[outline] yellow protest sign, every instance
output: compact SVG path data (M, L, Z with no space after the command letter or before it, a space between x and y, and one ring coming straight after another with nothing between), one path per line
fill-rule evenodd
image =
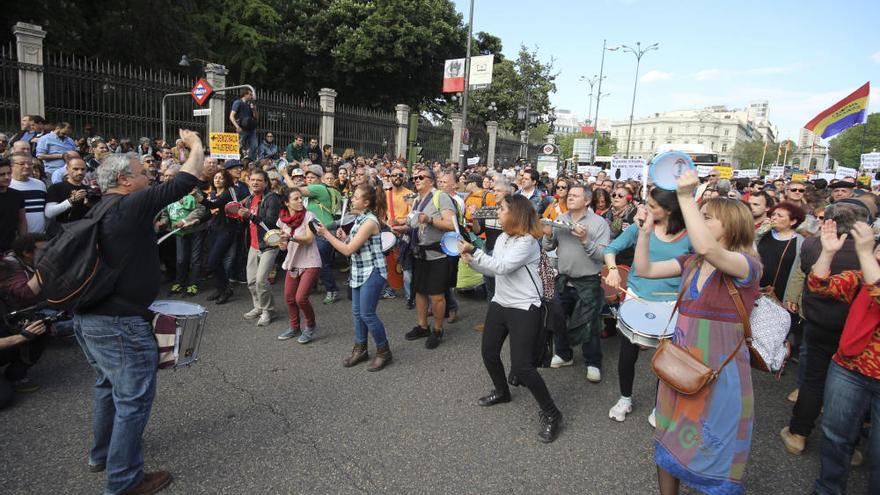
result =
M718 171L721 179L728 179L732 178L733 174L733 168L730 166L713 166L714 170Z
M807 181L808 179L807 175L805 174L792 174L791 180L794 181Z
M209 144L210 156L220 159L240 159L239 137L237 133L211 132L209 136Z
M870 186L871 184L871 177L866 175L862 175L858 177L858 183L862 184L866 186Z

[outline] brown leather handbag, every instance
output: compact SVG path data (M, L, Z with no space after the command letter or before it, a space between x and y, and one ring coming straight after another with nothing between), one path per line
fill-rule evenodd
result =
M675 344L669 339L662 339L651 361L653 371L662 382L679 393L685 395L694 395L717 378L722 369L735 357L745 338L745 334L740 340L735 348L717 370L710 367L692 354L685 348ZM684 293L695 275L697 270L693 270L689 278L683 285L672 314L677 311ZM734 298L741 320L744 315L741 300Z

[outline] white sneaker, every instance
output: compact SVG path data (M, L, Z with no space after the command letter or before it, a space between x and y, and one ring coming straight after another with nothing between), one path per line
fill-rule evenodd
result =
M599 368L590 365L587 369L587 378L589 382L595 383L599 383L601 380L601 372Z
M618 422L624 422L627 414L632 413L632 402L631 398L627 398L621 397L615 405L610 409L609 414L609 418L614 420Z
M262 312L262 313L257 323L257 326L267 326L271 323L272 319L270 314L268 313L270 312Z
M651 426L651 427L656 429L656 408L654 408L651 413L648 417L648 422Z
M573 366L573 359L567 361L558 356L554 354L549 367L556 369L567 366Z
M250 320L255 319L261 316L262 312L262 310L257 308L253 308L253 309L243 314L243 317Z

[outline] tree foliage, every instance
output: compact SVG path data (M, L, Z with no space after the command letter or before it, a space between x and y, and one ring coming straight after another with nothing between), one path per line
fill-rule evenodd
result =
M795 142L791 140L786 140L779 143L772 141L766 143L766 155L764 151L765 142L760 140L737 143L733 155L735 160L737 160L741 169L751 169L758 168L762 162L762 155L764 159L763 162L765 166L777 162L777 153L779 153L779 163L783 161L786 155L786 145L788 148L787 155L790 163L792 157L797 151L797 146Z
M587 139L596 137L595 135L583 133L571 133L557 136L556 143L560 150L561 156L565 158L571 158L573 155L573 143L575 139ZM598 133L598 147L595 156L612 156L617 150L617 141L608 134ZM579 160L583 160L586 157L578 156Z
M830 141L830 156L844 166L858 168L861 160L860 153L868 153L874 150L880 150L880 112L868 115L867 124L854 126L842 132Z

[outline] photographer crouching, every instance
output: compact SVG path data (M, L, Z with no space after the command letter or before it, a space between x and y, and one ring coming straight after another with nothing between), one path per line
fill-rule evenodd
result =
M16 299L12 294L11 283L15 282L14 276L19 268L13 263L3 259L0 263L0 310L0 322L0 368L5 367L4 371L0 376L0 409L8 407L13 401L16 393L26 393L38 390L40 386L28 380L27 371L35 364L42 354L46 343L46 325L42 319L25 319L18 317ZM35 290L35 281L34 286L29 289Z

